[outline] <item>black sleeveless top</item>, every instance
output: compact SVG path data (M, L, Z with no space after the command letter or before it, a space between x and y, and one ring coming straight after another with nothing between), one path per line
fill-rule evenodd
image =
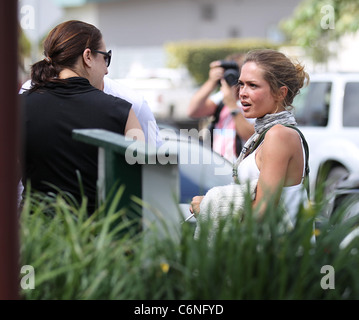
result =
M85 195L88 197L88 208L91 212L95 209L97 194L96 186L97 182L98 158L97 147L73 140L72 135L72 129L78 129L95 128L104 129L121 134L124 132L131 104L124 100L106 94L90 85L87 79L79 77L66 79L66 83L49 83L44 87L33 92L26 92L21 95L22 103L23 137L23 169L22 180L26 189L28 179L31 181L31 190L47 193L56 191L54 186L60 190L71 193L80 204L81 202L81 193L76 171L80 173Z

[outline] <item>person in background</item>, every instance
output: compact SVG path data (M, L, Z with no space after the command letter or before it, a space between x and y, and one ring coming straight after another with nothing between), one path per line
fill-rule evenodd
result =
M308 172L305 144L305 139L292 126L297 126L293 114L289 111L292 107L293 100L309 77L301 64L293 62L286 56L278 51L267 49L263 50L255 50L248 53L242 67L239 83L239 95L242 106L243 113L246 118L255 118L255 132L245 145L236 164L237 177L240 184L255 182L255 191L253 199L253 207L261 218L268 204L272 199L282 204L288 219L294 226L299 206L308 202L308 195L304 186L304 178ZM202 205L206 196L195 196L192 201L190 210L197 216L206 213ZM266 131L263 141L256 146L256 142L262 133Z
M122 99L106 94L102 91L105 76L108 72L111 59L111 50L107 51L101 32L93 25L78 20L71 20L60 24L51 30L44 42L44 59L34 64L31 69L31 88L21 95L24 137L23 147L22 182L25 188L30 181L31 190L44 193L55 192L59 190L70 193L81 204L82 196L77 173L79 173L84 194L88 199L88 209L90 214L95 210L97 199L97 173L98 167L97 148L74 140L72 134L72 129L93 128L104 129L144 141L143 131L130 103Z
M119 83L105 75L104 80L104 84L103 91L108 94L121 98L131 103L134 111L140 123L145 136L145 141L150 144L158 147L162 145L162 140L160 135L158 126L155 118L147 102L142 95L141 95L134 90L124 85Z
M214 118L209 129L211 133L211 139L212 149L227 159L232 162L238 157L243 145L250 136L254 133L253 120L249 120L245 118L241 110L238 95L238 78L243 58L243 54L236 54L228 56L224 61L213 61L210 65L209 76L207 80L194 95L191 100L187 112L189 117L194 118L203 118L212 116ZM237 75L234 80L232 74L231 77L225 77L226 68L224 68L225 64L229 64L230 71L234 71L237 67ZM220 91L213 93L217 88L220 83ZM231 67L235 61L233 69Z

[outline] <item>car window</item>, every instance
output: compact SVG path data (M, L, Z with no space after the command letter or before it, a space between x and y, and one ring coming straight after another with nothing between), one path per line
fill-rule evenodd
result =
M330 104L331 82L310 82L309 85L301 90L300 95L299 93L293 101L294 111L298 125L303 126L326 126L328 122L328 116Z
M359 101L359 82L348 82L345 87L345 91L343 107L343 126L348 127L358 127L359 125L358 107Z

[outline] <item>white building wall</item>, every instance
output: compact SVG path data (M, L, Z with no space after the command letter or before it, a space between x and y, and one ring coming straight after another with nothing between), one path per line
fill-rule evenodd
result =
M99 27L103 34L108 48L113 50L114 57L109 73L114 77L124 77L132 66L141 64L145 67L160 67L166 65L166 57L163 48L163 44L170 41L239 38L265 38L269 40L281 40L278 30L278 23L291 15L301 0L116 0L106 2L67 7L64 11L65 15L62 20L77 19L89 22ZM297 48L282 48L290 51L306 62L307 67L312 71L359 71L359 65L357 57L359 56L359 33L355 36L351 35L343 38L334 48L338 53L336 57L331 58L326 65L313 65L311 61L305 57L305 52Z
M122 0L96 4L90 4L76 8L67 8L65 19L80 19L94 24L102 31L107 47L113 50L113 61L109 71L112 78L124 77L131 67L140 64L145 67L160 67L166 65L166 57L162 47L166 42L187 40L216 39L221 40L231 38L266 38L274 41L278 38L277 25L284 18L289 17L300 0L218 0Z
M337 53L338 51L337 57L335 57L329 61L328 68L331 71L359 72L359 31L355 34L349 35L343 37L340 42L340 46L336 45Z
M99 11L98 25L105 35L109 43L125 46L144 46L161 45L166 42L170 41L204 39L223 39L237 37L251 37L268 38L268 32L284 18L289 17L300 0L270 0L223 0L219 1L211 0L132 0L106 3L98 5ZM206 8L210 11L205 19Z
M94 25L98 27L99 25L99 16L98 5L96 4L89 4L79 7L72 7L65 10L65 14L63 20L63 21L70 20L81 20Z

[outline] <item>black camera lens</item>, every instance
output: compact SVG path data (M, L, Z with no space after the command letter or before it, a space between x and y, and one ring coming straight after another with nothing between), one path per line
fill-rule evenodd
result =
M240 76L238 71L234 69L229 69L224 72L224 78L226 82L227 82L229 86L233 86L237 85L239 77Z
M229 86L233 86L237 85L240 74L239 73L239 68L238 64L234 61L221 60L220 63L220 67L224 68L225 69L224 74L224 78L228 84Z
M238 64L234 61L221 60L220 63L220 67L224 68L225 69L234 69L239 70L239 68Z

